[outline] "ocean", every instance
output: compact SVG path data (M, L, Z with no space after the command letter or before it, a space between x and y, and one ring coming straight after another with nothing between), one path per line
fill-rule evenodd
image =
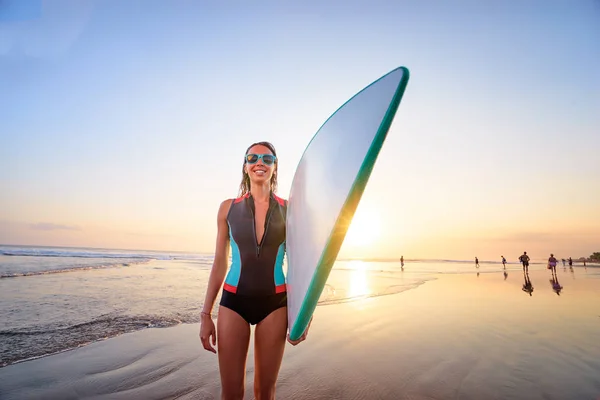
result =
M0 246L0 367L64 351L129 332L198 322L213 259L213 254L104 249L20 246ZM438 274L498 274L499 279L506 279L507 275L521 270L520 265L512 261L505 270L499 261L480 261L480 268L476 269L472 260L406 260L403 270L398 260L340 260L336 262L319 302L320 306L397 293L415 288L426 283ZM529 268L543 269L546 264L540 260Z

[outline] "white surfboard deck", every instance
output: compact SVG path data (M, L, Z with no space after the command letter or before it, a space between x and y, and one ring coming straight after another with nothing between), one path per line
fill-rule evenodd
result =
M406 68L400 67L385 75L362 90L343 105L322 125L306 148L294 176L288 202L286 229L288 316L290 338L295 341L303 334L313 314L345 236L402 97L410 74Z

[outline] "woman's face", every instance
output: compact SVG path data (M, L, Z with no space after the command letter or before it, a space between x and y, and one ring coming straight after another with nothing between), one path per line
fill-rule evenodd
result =
M264 155L269 155L273 156L273 154L268 147L261 145L257 145L250 148L247 153L246 156L244 168L252 183L258 185L268 184L270 182L276 167L276 162L268 163L273 160L265 156L266 160L259 156ZM251 155L258 155L258 157L254 157Z

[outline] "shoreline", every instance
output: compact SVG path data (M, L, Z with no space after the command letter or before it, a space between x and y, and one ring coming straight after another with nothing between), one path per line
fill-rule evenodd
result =
M50 353L38 355L15 361L10 361L4 364L0 364L0 371L4 368L26 362L34 361L40 359L71 351L75 351L97 343L118 338L121 336L153 329L167 329L185 325L191 325L198 324L200 321L192 321L190 322L181 322L166 326L148 326L117 333L111 336L103 337L71 347L63 349ZM395 286L393 291L385 291L340 298L336 298L330 299L325 296L318 302L318 308L340 304L357 302L372 298L396 295L416 288L426 283L431 280L435 280L435 277L432 276L419 279L412 283L402 286ZM218 297L215 303L217 308L220 297ZM216 316L212 318L216 321Z

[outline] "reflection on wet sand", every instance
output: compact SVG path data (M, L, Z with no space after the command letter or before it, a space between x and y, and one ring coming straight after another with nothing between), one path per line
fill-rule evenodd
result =
M532 296L532 293L534 289L530 279L528 271L525 271L524 269L524 274L523 272L525 282L524 283L522 289L525 292L529 293L530 296Z
M600 394L600 313L600 268L590 267L586 275L579 268L576 280L569 281L567 295L561 297L543 288L532 298L533 280L543 284L548 277L546 266L538 264L519 277L520 267L508 268L509 279L504 280L502 266L482 266L480 276L473 279L471 262L457 273L422 273L417 269L438 268L425 263L400 271L400 265L369 262L343 262L333 269L318 307L306 344L286 349L278 393L280 398L307 399L325 398L516 399L597 399ZM78 349L0 369L2 400L33 398L72 398L74 391L96 398L219 398L218 365L211 353L198 351L198 324L183 324L174 328L148 329L92 344ZM109 278L124 274L127 270L98 271ZM244 382L251 388L254 377L250 372ZM529 299L516 291L523 286ZM0 280L6 290L10 281ZM303 385L304 381L315 381L315 385ZM563 280L569 275L557 270ZM441 267L456 270L454 264ZM156 372L165 374L156 381ZM170 261L160 265L177 265Z
M554 292L558 295L560 295L560 293L563 288L560 284L555 270L552 270L552 279L550 279L550 283Z
M407 274L399 268L387 270L377 263L372 263L359 260L350 260L339 264L338 268L332 269L331 273L318 301L318 305L334 304L351 301L355 301L359 299L392 294L397 293L417 287L430 279L421 274Z
M361 261L352 261L349 265L353 271L351 272L349 285L348 290L348 297L355 298L367 295L371 293L371 289L369 285L369 280L367 274L367 264Z

